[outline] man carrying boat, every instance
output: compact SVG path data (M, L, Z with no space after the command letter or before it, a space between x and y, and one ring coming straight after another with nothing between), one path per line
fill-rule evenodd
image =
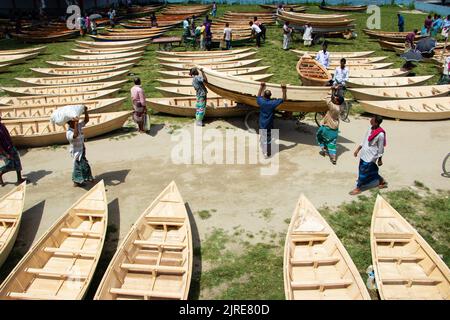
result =
M206 87L204 83L208 81L202 69L200 69L202 74L200 77L198 69L195 67L190 70L190 76L194 78L192 84L196 92L196 99L197 97L196 106L196 126L203 126L203 122L202 122L206 112L207 91Z
M327 47L328 45L325 41L322 45L322 50L318 52L318 53L316 56L316 60L320 63L325 67L327 68L329 67L329 63L330 57L328 50L327 52Z
M13 144L8 130L2 122L1 124L1 116L0 119L0 157L5 161L5 165L0 168L0 185L4 187L3 174L12 171L16 171L17 177L17 186L26 180L21 177L22 166L19 154L17 150Z
M336 146L339 130L338 131L339 125L340 108L344 101L344 97L333 94L331 98L327 103L329 109L326 114L322 121L321 125L316 135L317 141L321 149L320 155L324 156L328 155L332 163L336 165Z
M265 158L271 157L271 131L273 128L274 116L276 108L287 99L287 88L285 84L281 85L283 95L282 99L271 99L272 94L270 90L264 90L266 86L265 82L261 82L260 88L257 97L257 103L260 108L259 118L260 140L262 151Z
M379 174L379 166L383 165L382 158L384 152L384 148L386 145L386 132L380 126L383 120L382 116L374 115L370 120L371 127L368 130L362 142L354 152L354 156L357 157L359 152L361 151L357 184L356 188L349 193L351 195L356 195L361 193L363 187L367 186L373 182L378 180L378 187L381 189L387 187L387 184L383 178Z

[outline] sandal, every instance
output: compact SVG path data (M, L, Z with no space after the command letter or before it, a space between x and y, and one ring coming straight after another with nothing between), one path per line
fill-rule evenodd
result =
M361 193L361 190L359 189L355 189L350 192L348 193L351 195L357 195Z
M384 182L378 185L379 190L380 189L383 189L388 187L386 182Z

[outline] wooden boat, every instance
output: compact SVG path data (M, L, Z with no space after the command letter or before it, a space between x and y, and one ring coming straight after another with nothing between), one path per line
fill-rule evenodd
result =
M150 205L132 227L112 259L95 295L94 300L111 300L134 299L146 300L159 299L168 299L187 300L191 281L193 261L193 255L192 234L188 215L184 202L173 180Z
M83 67L73 67L51 68L30 68L30 70L43 75L60 76L74 76L94 74L105 73L117 71L132 68L134 64L117 64L119 65L105 66Z
M13 270L0 287L0 299L7 299L64 300L62 299L80 300L84 297L92 279L101 254L106 234L108 217L108 207L103 179L83 196L54 223L49 229L32 247Z
M306 7L305 7L301 5L289 5L283 4L284 11L285 10L289 10L292 8L295 12L306 11ZM278 5L272 5L264 4L260 4L259 6L265 9L276 11L278 7Z
M297 64L296 68L303 85L306 86L323 86L327 85L332 78L328 70L317 61L308 55L304 55L304 56L300 58Z
M30 103L26 104L14 104L0 107L0 116L4 119L18 119L23 118L46 117L50 117L53 111L64 106L75 104L82 104L88 107L89 113L100 113L116 111L122 105L126 98L123 97L117 98L89 100L75 100L78 98L72 99L75 101L35 104Z
M0 198L0 267L2 266L12 249L16 240L19 230L21 222L24 204L26 189L26 182L22 183Z
M95 83L72 85L45 86L33 87L0 87L0 90L3 90L11 96L18 96L41 95L58 95L83 93L85 92L103 90L115 88L119 88L129 80L121 80L119 81L115 81Z
M221 57L176 57L172 58L164 57L156 57L162 63L195 63L199 64L206 63L215 63L231 61L235 61L249 59L256 55L256 52L241 53L243 54L232 55Z
M369 101L361 100L359 101L362 107L368 112L396 119L425 121L430 120L441 120L450 118L450 96L445 97L440 97L416 99L411 99L376 101Z
M401 299L408 300L414 299L427 300L448 300L450 293L450 270L440 257L422 237L413 226L406 221L388 202L378 194L373 213L370 233L372 257L376 283L381 299L388 300L393 299L397 300Z
M320 6L319 5L320 9L329 11L354 12L365 12L367 9L367 5L356 5L354 6Z
M63 33L45 34L25 34L21 33L19 34L15 33L11 33L12 37L18 40L20 40L26 43L50 43L54 42L63 41L73 37L76 36L76 33L70 32L61 32Z
M395 49L400 48L398 49L403 49L405 48L404 43L392 42L388 41L378 40L380 47L384 50L391 51L395 51Z
M356 267L350 256L333 230L308 199L302 194L299 199L291 220L285 242L283 271L285 294L287 300L321 300L325 299L340 300L370 300L370 296Z
M99 60L89 60L85 61L81 60L57 61L46 61L47 64L58 67L93 67L110 66L122 64L129 64L133 65L139 62L143 58L140 56L134 57L115 59Z
M142 45L138 46L127 47L117 48L103 48L99 49L85 48L78 48L70 49L73 51L79 54L86 54L90 55L95 54L107 54L122 53L127 52L140 51L145 50L146 46L147 45Z
M142 39L140 40L121 41L109 42L87 41L75 40L76 44L78 47L91 48L117 48L134 46L146 44L150 41L147 39Z
M144 54L144 51L138 51L136 52L119 53L115 54L107 54L99 55L101 54L89 55L61 55L63 58L71 60L80 60L87 61L98 60L102 60L119 59L132 57L141 56Z
M402 68L398 68L394 69L384 69L362 70L351 70L350 75L351 78L382 78L399 77L408 75L410 71L401 69ZM334 74L335 70L329 70L331 74Z
M50 123L49 117L43 117L41 118L34 118L7 120L2 121L10 133L14 145L28 147L40 147L58 144L67 144L66 134L67 126L58 126ZM130 111L123 111L121 112L110 112L90 115L90 120L86 127L83 130L85 138L91 138L102 135L121 128L132 112Z
M19 49L5 50L0 50L0 55L18 55L22 54L37 53L35 52L42 53L46 48L46 46L40 46L42 47L30 48Z
M132 30L121 28L110 28L106 29L108 35L121 34L153 34L168 31L172 28L170 27L148 27L150 28Z
M22 63L27 60L34 58L39 55L39 52L32 52L34 53L20 54L4 55L0 55L0 64L10 64L10 65Z
M195 95L190 97L176 97L160 98L146 99L153 111L155 111L179 116L190 117L195 117L196 109L196 99ZM207 104L207 110L204 117L233 117L242 116L252 110L245 106L239 106L233 101L219 97L210 98L208 95Z
M365 29L363 29L363 32L371 38L390 42L404 43L405 39L409 32L394 32L380 31ZM421 39L425 36L417 35L415 38L416 41Z
M192 86L192 78L162 78L160 79L155 79L163 86ZM273 74L258 74L254 75L242 75L238 77L252 81L267 81L271 76L272 78Z
M395 87L372 88L354 89L356 88L349 89L353 96L357 100L368 100L372 101L385 100L416 99L430 98L437 97L444 97L450 95L450 85L431 85L429 86L413 86L400 90Z
M166 97L191 97L196 95L196 93L195 89L191 86L175 86L171 87L167 86L162 86L164 87L155 87L156 90L160 91L163 96ZM220 97L219 95L212 91L208 91L207 99Z
M345 59L354 58L360 58L367 57L373 54L376 51L364 51L360 52L329 52L331 60L332 59L336 59L347 58ZM313 57L317 56L317 52L313 51L306 51L291 49L291 51L299 55L300 56L304 56L302 55L307 54Z
M154 38L161 36L164 32L160 32L158 33L151 34L137 35L138 34L132 35L134 34L128 35L125 34L121 35L114 35L110 34L102 35L89 35L89 36L97 41L122 41L139 40L143 40L145 39L149 41Z
M212 91L224 98L254 107L258 107L256 101L256 97L260 87L260 82L245 80L238 77L231 76L206 68L202 68L207 78L206 86ZM326 101L330 96L330 88L324 87L312 87L287 85L287 99L279 106L279 110L302 112L321 112L327 110ZM282 93L281 86L277 84L266 83L266 88L272 92L272 98L282 98Z
M201 65L208 68L219 69L235 68L242 67L249 67L256 66L263 59L248 59L250 60L230 61L214 63L204 63ZM188 70L197 65L197 63L160 63L160 66L168 70Z
M220 72L225 74L228 75L249 75L260 74L267 71L270 67L271 66L262 66L258 67L254 67L242 68L243 67L232 68L220 69ZM159 70L158 72L167 78L181 78L179 77L188 78L192 78L189 74L189 70L175 71L171 71Z
M128 70L122 70L113 72L96 74L88 75L72 76L68 77L66 76L54 77L32 78L14 78L17 80L27 84L47 86L48 85L56 85L79 84L93 82L98 82L106 80L112 80L123 76L128 73Z
M218 56L223 57L225 56L236 55L248 52L252 50L252 48L246 48L244 49L240 49L221 51L206 51L208 52L200 51L156 51L156 52L158 56L177 57L198 57L202 58L207 57L214 57Z
M434 76L432 75L428 76L401 77L377 78L354 78L350 77L350 78L346 83L348 87L354 88L377 87L396 87L413 86L417 86L423 84L429 80Z
M11 65L9 64L0 64L0 72L6 71L9 66Z
M330 15L322 15L325 17L308 17L303 14L297 14L285 11L280 14L276 14L278 18L284 21L289 21L295 24L299 24L303 25L309 23L312 27L319 26L326 27L324 26L332 27L343 26L347 27L351 25L355 22L355 19L350 19L343 17L330 17Z
M347 63L347 67L349 68L350 72L354 71L369 70L383 69L388 68L394 64L392 63L374 63L368 64L358 63L354 64L350 63ZM331 64L330 62L329 70L333 70L341 64L337 62L332 62Z

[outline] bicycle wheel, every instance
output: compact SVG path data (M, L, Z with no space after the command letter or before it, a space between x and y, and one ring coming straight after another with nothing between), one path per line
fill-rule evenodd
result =
M259 111L255 110L247 113L244 120L245 125L248 131L252 133L257 133L259 129Z
M450 153L448 153L444 159L442 165L443 175L447 177L450 177Z
M349 113L351 106L351 104L349 102L345 101L340 107L340 117L341 121L347 122Z
M315 115L315 121L317 126L320 127L321 125L321 123L326 114L326 112L316 112Z

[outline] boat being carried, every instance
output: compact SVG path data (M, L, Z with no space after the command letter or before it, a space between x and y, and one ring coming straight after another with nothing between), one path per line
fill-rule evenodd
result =
M361 100L359 101L363 109L368 112L396 119L409 120L418 120L422 121L435 120L442 120L450 118L450 97L439 97L416 99L389 100L379 101L369 101Z
M413 299L426 300L448 300L450 295L450 270L441 258L413 227L384 199L378 194L373 211L370 234L372 258L376 282L380 298L386 300L409 300Z
M31 248L9 275L0 287L0 299L23 299L46 300L81 300L85 295L92 279L101 254L106 234L108 217L108 208L103 179L69 208Z
M172 181L156 198L142 214L130 230L111 261L99 286L94 299L99 300L111 300L134 299L145 300L166 299L187 300L192 275L193 257L192 232L185 204L175 182Z
M26 189L26 182L24 182L16 187L2 197L0 199L0 267L2 266L12 249L16 240L19 230L22 218Z
M370 300L370 296L356 267L350 256L333 230L308 199L302 194L299 199L290 222L285 243L283 270L285 294L287 300L320 300L324 299L341 300Z

